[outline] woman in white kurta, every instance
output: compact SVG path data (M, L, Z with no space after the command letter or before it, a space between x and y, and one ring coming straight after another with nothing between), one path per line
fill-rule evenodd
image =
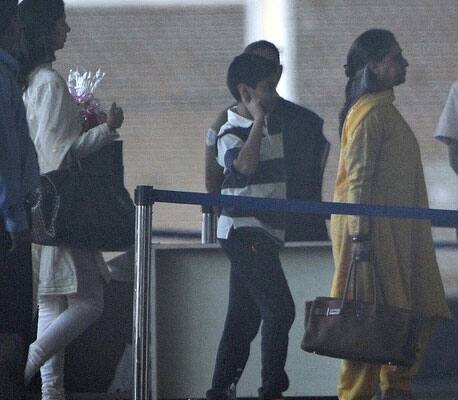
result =
M24 77L24 99L31 136L36 148L41 173L67 167L118 137L116 130L123 122L123 112L114 103L107 116L108 121L84 133L78 107L70 95L65 81L52 67L55 51L63 48L70 29L66 22L63 0L25 0L20 4L19 15L24 27L26 54ZM61 400L65 398L63 374L65 346L80 334L101 315L103 308L103 281L110 276L101 254L97 251L79 248L42 246L39 250L39 270L38 299L39 311L37 340L31 344L25 374L26 382L31 380L41 366L42 400Z

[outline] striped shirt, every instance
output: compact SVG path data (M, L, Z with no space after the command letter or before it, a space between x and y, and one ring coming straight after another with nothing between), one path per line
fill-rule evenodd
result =
M260 149L260 161L254 174L249 176L242 174L235 169L233 164L250 133L253 121L239 115L232 108L228 112L228 121L222 126L218 135L217 145L218 153L217 158L218 162L224 169L224 180L221 191L222 195L243 196L286 199L286 176L283 146L283 136L280 130L270 131L265 127ZM246 227L263 230L278 241L284 242L284 215L268 212L260 212L253 210L245 210L234 208L224 208L218 221L217 237L221 239L227 239L231 227L237 228Z

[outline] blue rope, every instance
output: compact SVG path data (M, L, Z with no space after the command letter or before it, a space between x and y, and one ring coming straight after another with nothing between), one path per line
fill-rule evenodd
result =
M422 219L431 220L432 226L447 227L458 227L458 211L450 210L403 207L390 207L370 205L328 202L314 202L240 196L217 195L193 192L158 190L148 186L140 186L136 189L145 191L148 200L142 204L153 204L154 202L214 206L235 207L242 209L253 209L257 210L309 214L327 214L362 215L371 216L410 219Z

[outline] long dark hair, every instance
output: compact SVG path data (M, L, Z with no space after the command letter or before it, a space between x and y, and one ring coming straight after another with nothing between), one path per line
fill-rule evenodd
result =
M380 87L376 77L368 66L369 62L381 62L391 49L396 42L394 34L388 30L380 29L371 29L361 34L353 43L347 55L347 63L345 66L345 73L348 78L345 90L345 103L339 115L339 133L342 135L343 124L349 110L362 95L369 93L373 93L379 91Z
M52 37L55 29L57 20L63 16L65 12L64 4L63 0L23 0L18 7L18 15L22 28L22 33L20 53L18 57L22 68L21 73L21 81L26 88L27 83L27 79L31 71L39 65L47 62L51 62L55 60L55 56Z

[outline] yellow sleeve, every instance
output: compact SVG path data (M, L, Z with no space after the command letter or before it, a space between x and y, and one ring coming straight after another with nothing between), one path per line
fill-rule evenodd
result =
M348 142L345 155L348 181L348 202L359 204L372 204L372 193L374 189L374 177L376 173L378 155L381 148L383 133L383 124L378 108L368 114L357 128ZM368 235L370 231L370 217L366 216L349 216L349 233L351 236L364 235Z

